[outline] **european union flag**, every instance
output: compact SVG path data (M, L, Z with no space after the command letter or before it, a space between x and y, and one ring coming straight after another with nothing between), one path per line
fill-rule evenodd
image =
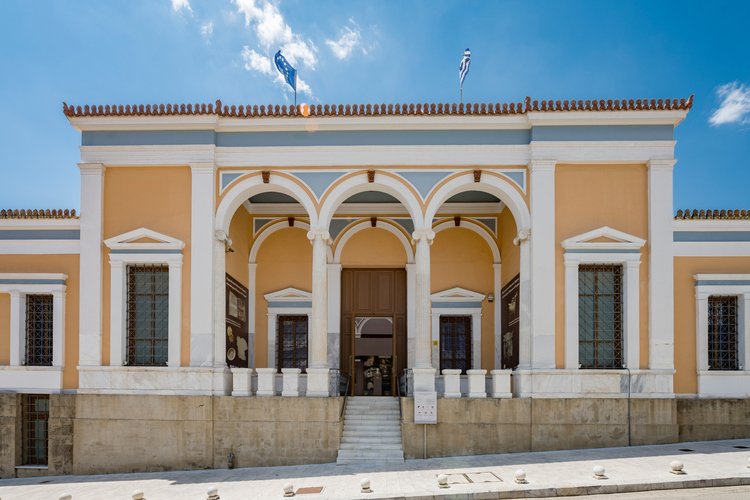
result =
M280 49L275 56L275 64L278 70L284 77L287 83L296 91L296 71L287 61L281 53Z

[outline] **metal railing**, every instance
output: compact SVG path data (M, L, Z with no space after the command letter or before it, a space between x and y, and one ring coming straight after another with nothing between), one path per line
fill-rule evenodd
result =
M399 405L399 409L400 421L403 422L403 418L401 396L401 382L403 377L404 389L404 393L407 393L407 388L408 368L404 368L400 374L396 378L396 386L397 394Z
M343 397L344 395L344 400L340 414L340 420L342 420L344 415L348 399L350 382L351 380L351 374L347 373L343 374L339 373L339 389L341 392L341 387L344 386Z

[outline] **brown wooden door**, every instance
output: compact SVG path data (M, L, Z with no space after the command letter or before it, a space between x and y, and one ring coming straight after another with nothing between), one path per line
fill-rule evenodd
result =
M340 365L342 372L351 374L350 393L354 395L355 333L354 321L356 317L368 316L379 317L390 317L393 321L393 381L397 384L398 376L407 365L406 298L406 271L402 269L344 269L342 273L341 314Z

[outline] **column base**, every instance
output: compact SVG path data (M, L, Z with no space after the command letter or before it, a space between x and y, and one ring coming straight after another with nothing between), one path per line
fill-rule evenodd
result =
M307 388L306 397L329 397L329 375L330 371L329 368L307 368Z
M436 371L434 367L420 368L412 368L413 378L413 392L435 392L435 375Z
M628 373L625 369L612 370L597 370L589 369L567 370L519 370L513 371L513 392L516 397L527 398L630 398L674 398L673 385L674 370L632 370Z

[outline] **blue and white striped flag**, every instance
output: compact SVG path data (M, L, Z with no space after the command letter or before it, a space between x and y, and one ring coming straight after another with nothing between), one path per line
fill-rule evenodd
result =
M465 54L461 62L459 68L460 82L460 86L461 90L464 82L465 78L469 71L470 61L470 51L468 48L465 50Z

